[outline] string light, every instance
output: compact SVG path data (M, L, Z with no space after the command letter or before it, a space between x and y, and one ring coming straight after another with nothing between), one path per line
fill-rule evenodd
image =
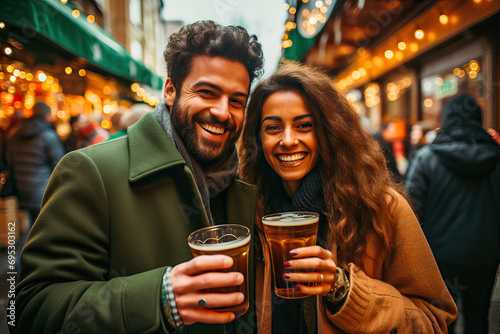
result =
M406 49L406 43L402 41L398 43L398 49L403 51L404 50Z
M72 12L72 16L75 18L78 18L80 15L80 11L76 9L75 8Z
M449 20L447 15L443 14L439 16L439 19L440 23L444 25L448 23Z
M101 126L105 129L110 129L112 124L111 122L107 120L103 120L101 123Z
M421 29L417 29L414 34L415 38L420 39L418 40L423 39L424 35L425 35L423 30Z
M39 71L36 76L39 81L41 82L45 82L47 78L46 74L42 71Z
M90 23L94 23L95 21L95 17L92 15L88 15L87 17L87 21Z
M131 86L131 90L134 92L136 92L140 89L140 85L137 83L133 83Z

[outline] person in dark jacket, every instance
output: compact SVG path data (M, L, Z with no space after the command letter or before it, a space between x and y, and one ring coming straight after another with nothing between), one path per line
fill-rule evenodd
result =
M32 117L22 120L19 128L11 138L8 145L8 162L14 173L18 194L19 207L29 212L31 226L36 219L40 210L43 195L53 170L65 153L63 145L58 135L52 126L51 110L49 106L41 101L35 104Z
M405 190L414 200L420 212L421 222L439 267L451 293L455 299L462 296L465 333L488 333L488 315L491 296L500 259L500 208L498 200L500 196L500 147L482 127L482 112L474 97L462 93L445 104L440 128L434 141L417 152L407 175ZM454 328L450 327L448 333L454 333Z

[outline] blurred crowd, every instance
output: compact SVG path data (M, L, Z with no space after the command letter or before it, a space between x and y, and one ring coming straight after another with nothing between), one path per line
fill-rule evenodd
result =
M16 197L18 208L28 220L28 226L22 231L23 237L20 243L21 247L29 230L39 214L43 195L52 172L59 161L65 154L71 151L120 137L127 133L127 129L140 119L143 115L152 110L152 107L144 103L137 103L128 108L121 108L112 116L113 127L108 130L101 126L101 117L95 113L72 116L70 122L72 130L66 138L62 138L57 134L52 110L46 103L40 101L35 104L32 117L17 120L11 124L9 128L2 131L0 138L0 170L2 174L0 193L0 198Z

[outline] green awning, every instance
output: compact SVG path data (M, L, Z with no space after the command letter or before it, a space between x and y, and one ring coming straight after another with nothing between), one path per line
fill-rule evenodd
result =
M2 32L7 32L7 37L14 38L23 44L27 44L39 34L76 56L81 57L98 68L122 78L146 84L157 90L162 89L162 79L148 69L141 63L133 59L127 51L117 40L95 23L89 23L83 14L76 18L72 16L73 8L67 4L62 4L60 0L0 0L0 22L4 22L6 26ZM9 25L14 26L18 29L9 36Z
M297 28L289 32L289 38L292 42L292 46L288 48L284 49L284 58L292 60L300 61L309 50L314 45L315 39L313 38L308 39L303 37L298 33Z

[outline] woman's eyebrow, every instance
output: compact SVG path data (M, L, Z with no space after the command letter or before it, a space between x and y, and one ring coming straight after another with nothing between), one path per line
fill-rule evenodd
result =
M266 117L262 120L261 125L264 121L269 120L273 120L282 122L282 118L281 118L277 116L268 116Z
M303 115L297 116L292 120L294 121L304 118L308 117L312 117L312 115L310 114L305 114Z

